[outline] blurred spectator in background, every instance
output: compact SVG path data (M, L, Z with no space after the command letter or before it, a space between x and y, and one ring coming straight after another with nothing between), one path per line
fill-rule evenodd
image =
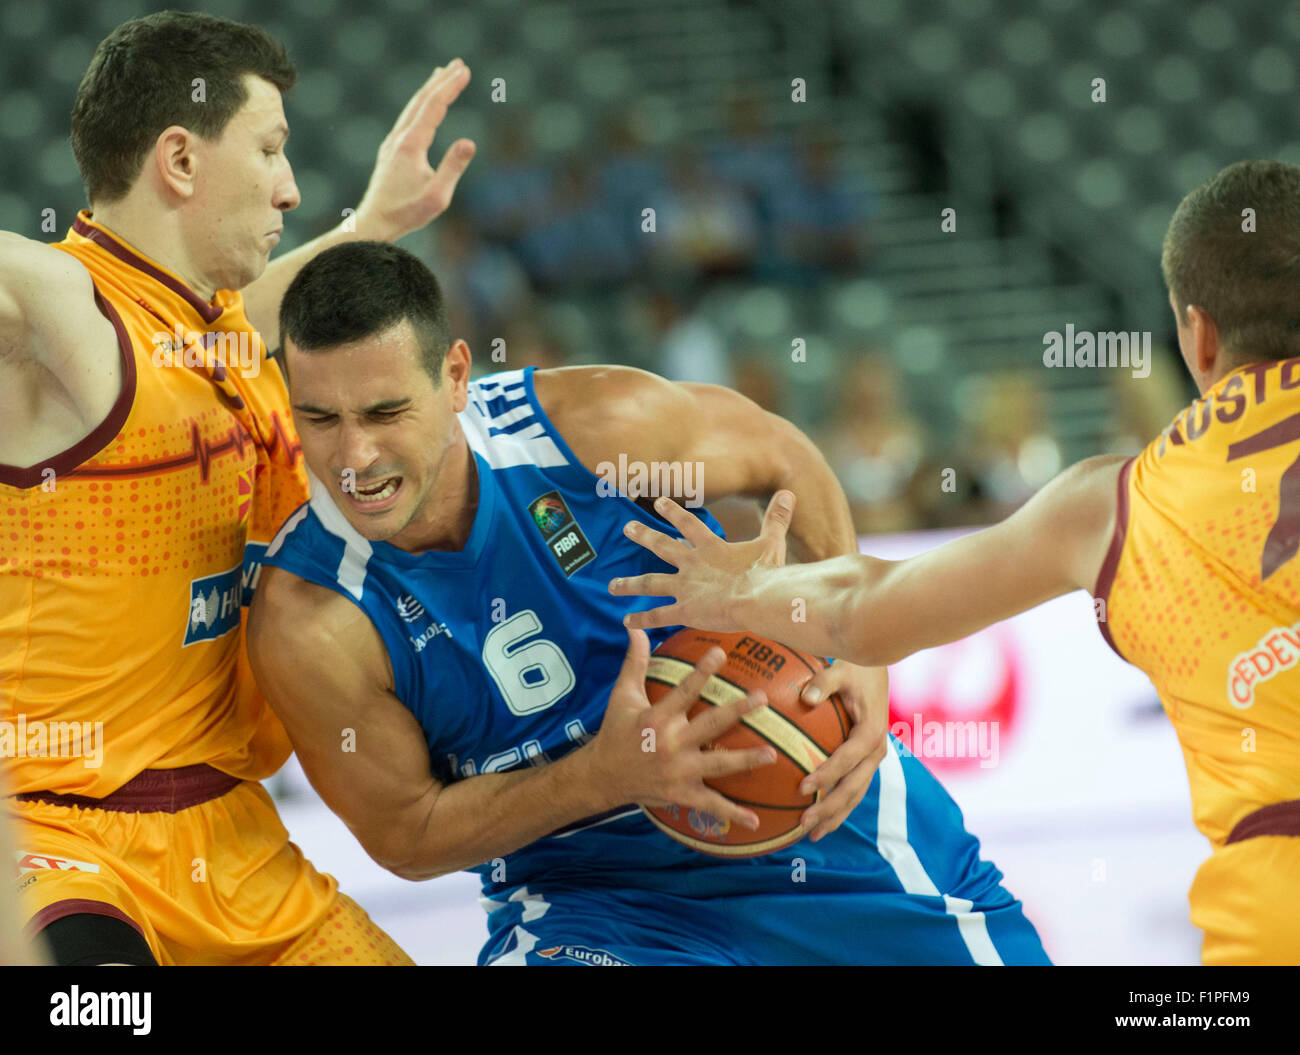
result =
M735 386L735 377L729 352L717 327L702 314L686 309L688 292L661 285L650 290L644 300L645 315L653 335L655 360L654 369L670 380Z
M613 215L627 220L626 230L629 241L636 239L635 248L638 258L644 257L645 247L640 241L640 218L643 209L654 205L668 183L668 167L664 150L647 150L641 130L643 122L632 109L621 109L605 117L601 142L605 155L599 165L599 177L604 198Z
M530 118L507 111L491 123L495 141L490 152L491 164L483 166L464 186L464 207L476 231L489 238L512 245L529 229L544 219L551 191L551 168L536 161L530 130Z
M956 447L971 466L978 490L979 516L984 523L1004 519L1060 471L1063 466L1062 452L1048 422L1045 392L1032 375L1017 371L1004 371L965 379L955 388L959 410L965 421L966 437Z
M733 355L733 388L765 410L783 416L789 416L781 395L785 387L777 370L773 367L771 353L765 350L748 349L739 351Z
M861 271L869 255L866 221L876 208L869 197L851 192L838 168L836 146L828 131L819 129L816 134L804 140L797 169L789 185L770 193L765 210L770 226L761 261L760 274L772 280L808 286L824 280L827 272L841 273Z
M709 151L708 158L712 170L718 178L743 190L761 211L760 220L767 222L766 206L777 195L788 193L793 182L796 167L789 144L774 132L765 112L765 108L752 87L740 84L735 90L728 109L727 130Z
M877 351L844 356L844 370L835 376L833 389L827 392L827 402L836 408L819 442L847 495L857 530L861 533L883 533L905 531L921 526L911 491L927 446L923 429L911 415L896 366L890 357Z
M523 263L538 290L544 293L567 287L609 287L626 280L637 263L634 245L627 240L627 231L639 231L640 215L616 216L611 213L589 159L575 157L566 162L559 171L548 200L529 231L520 239L519 248ZM656 237L647 233L642 238Z
M1150 374L1144 378L1135 378L1127 370L1108 371L1116 421L1115 436L1110 449L1116 453L1136 453L1164 430L1176 415L1197 395L1179 353L1163 343L1153 343Z
M490 336L499 334L508 321L528 306L532 296L530 281L515 256L503 247L483 240L464 211L451 210L434 229L433 270L442 289L452 332L464 337L475 350Z
M520 315L505 325L501 333L485 340L480 347L474 348L475 376L499 371L519 370L532 366L542 370L569 365L573 359L555 328L547 319L543 311L531 310ZM503 343L493 345L498 336Z
M753 271L760 235L757 213L750 198L738 186L718 180L696 156L683 148L675 152L669 187L658 195L659 205L656 216L657 235L651 240L656 268L678 278L694 274L706 279L748 275Z

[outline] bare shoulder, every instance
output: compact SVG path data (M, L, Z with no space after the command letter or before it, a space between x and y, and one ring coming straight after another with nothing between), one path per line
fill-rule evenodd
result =
M8 349L41 360L51 352L67 354L61 341L52 349L48 338L86 336L78 329L87 324L99 334L113 335L113 328L94 303L94 286L89 272L76 258L49 245L9 232L0 232L0 315L10 322L12 330L36 331L31 336L47 338Z
M1070 466L1056 477L1029 505L1038 505L1041 521L1036 533L1038 544L1057 548L1069 565L1070 576L1077 587L1093 591L1115 532L1119 511L1118 482L1121 471L1130 457L1123 455L1103 455L1085 459Z
M538 370L533 375L534 390L544 412L587 467L601 461L609 450L634 451L649 433L671 424L680 429L687 423L692 397L685 388L654 373L636 368L603 364Z
M605 364L553 368L534 372L533 381L537 398L549 417L572 417L577 411L612 413L637 407L646 399L668 400L679 394L678 386L661 376L638 368Z
M1084 459L1070 466L1058 476L1057 481L1081 511L1088 510L1094 518L1112 519L1117 491L1118 477L1122 468L1131 458L1126 455L1101 455Z
M268 672L273 678L279 672L298 676L308 671L318 674L328 669L340 674L366 676L391 685L391 669L382 640L363 610L335 590L310 582L285 570L263 565L249 615L248 652L260 682ZM330 656L335 662L323 662Z
M0 232L0 419L13 424L0 447L0 462L29 467L75 446L106 419L122 392L124 374L117 332L95 303L95 289L89 273L77 259L50 246L7 232Z
M259 576L256 593L249 614L250 635L256 630L259 640L287 643L327 642L355 632L361 626L370 626L369 619L359 607L334 590L311 582L283 569L264 565Z

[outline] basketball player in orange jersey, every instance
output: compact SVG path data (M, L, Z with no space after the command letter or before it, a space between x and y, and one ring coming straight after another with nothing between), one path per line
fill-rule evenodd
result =
M259 29L197 14L164 12L123 24L101 43L79 88L72 117L72 142L90 203L56 246L0 234L0 741L17 851L16 883L30 931L42 933L58 964L409 964L407 956L292 845L260 780L276 772L291 751L286 735L254 684L243 650L243 623L266 541L308 492L282 374L266 353L278 344L278 302L299 268L325 247L355 238L391 240L425 225L445 208L474 151L468 140L453 144L435 171L426 159L436 128L470 77L460 60L438 69L410 101L382 145L369 187L352 221L267 266L286 213L300 201L283 145L288 133L281 98L297 75L282 46Z
M1150 676L1179 735L1189 775L1195 822L1214 847L1190 889L1191 920L1204 931L1205 964L1300 964L1300 621L1300 230L1300 167L1251 160L1230 166L1182 200L1165 237L1162 262L1184 361L1202 395L1138 456L1090 458L1066 470L1005 522L897 563L859 555L788 568L773 566L793 508L771 507L759 540L730 545L701 530L678 506L661 500L662 512L685 536L690 546L633 522L626 533L679 571L612 581L611 593L673 596L676 602L628 617L629 626L646 628L681 623L718 631L745 630L869 665L892 663L915 651L948 642L1077 588L1094 592L1103 635L1116 652ZM806 623L791 620L795 599L806 605ZM1254 210L1256 229L1242 231L1246 209Z

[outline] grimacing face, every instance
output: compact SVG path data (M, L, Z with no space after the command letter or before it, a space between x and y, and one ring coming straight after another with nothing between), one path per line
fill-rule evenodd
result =
M301 198L283 147L289 133L279 90L271 83L250 73L242 78L250 96L242 109L229 121L218 140L208 142L194 135L189 145L197 168L191 209L181 210L187 221L187 243L194 247L204 273L215 289L240 290L263 274L283 226L283 213L297 207Z
M466 406L470 359L465 341L454 341L445 358L437 387L421 366L417 339L410 321L405 319L384 332L323 351L303 353L286 337L285 346L294 418L308 468L320 480L351 525L365 538L419 550L431 522L447 517L431 500L453 449L465 443L456 416Z

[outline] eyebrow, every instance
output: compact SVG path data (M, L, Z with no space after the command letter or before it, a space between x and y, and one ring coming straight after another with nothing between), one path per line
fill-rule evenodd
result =
M267 135L273 135L278 133L282 134L285 141L289 137L290 131L286 123L281 122L272 128L268 130Z
M410 398L385 400L369 405L361 410L361 414L368 414L381 413L404 408L410 404ZM292 408L305 414L328 415L335 415L337 411L318 407L314 405L303 403L294 403Z

